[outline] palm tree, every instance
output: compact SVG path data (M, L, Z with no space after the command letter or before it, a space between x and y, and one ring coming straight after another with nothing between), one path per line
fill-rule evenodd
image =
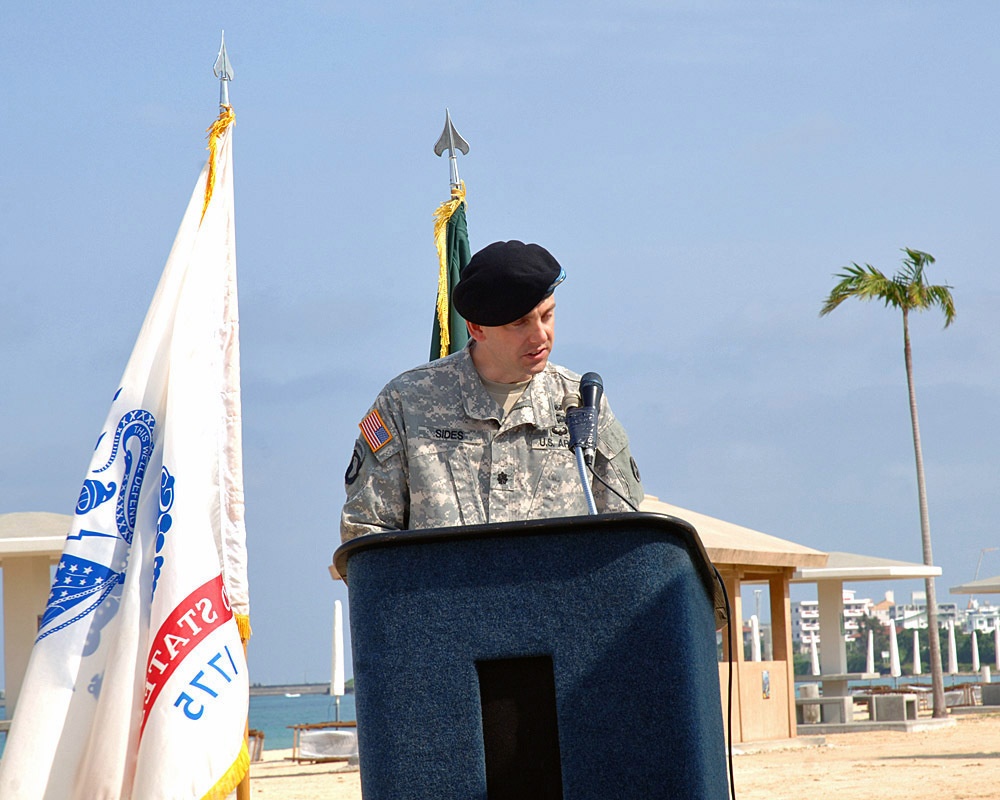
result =
M956 312L950 286L926 284L924 276L925 267L936 261L930 254L905 247L906 257L899 272L890 278L871 265L860 266L854 262L836 277L840 279L826 300L820 312L821 316L828 314L848 298L855 297L861 300L880 300L887 306L901 310L903 322L904 354L916 465L923 557L925 565L932 566L933 561L922 453L912 367L912 357L908 323L909 313L938 306L944 314L946 328L954 321ZM934 717L946 716L934 577L925 578Z

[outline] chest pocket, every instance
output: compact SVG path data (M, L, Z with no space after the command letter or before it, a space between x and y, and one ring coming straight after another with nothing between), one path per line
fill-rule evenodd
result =
M486 522L478 471L483 446L481 436L466 431L462 437L425 438L426 434L439 429L432 429L427 432L421 431L422 437L410 439L407 449L410 495L410 528L421 528L479 524Z
M534 478L531 488L529 504L524 514L525 518L539 518L583 515L587 513L587 505L580 482L574 454L568 447L568 437L546 436L533 440L530 453L531 471Z

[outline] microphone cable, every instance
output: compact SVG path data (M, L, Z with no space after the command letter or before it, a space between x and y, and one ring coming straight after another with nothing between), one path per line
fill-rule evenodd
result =
M727 757L729 777L729 788L731 800L736 800L734 772L732 723L733 719L733 668L734 634L730 601L724 581L717 568L712 563L712 569L723 594L726 609L728 636L728 655L727 662L728 670L727 693Z
M636 505L632 503L631 499L625 496L600 476L594 469L592 465L588 465L588 469L591 475L595 478L605 487L627 504L633 511L639 512L640 510Z

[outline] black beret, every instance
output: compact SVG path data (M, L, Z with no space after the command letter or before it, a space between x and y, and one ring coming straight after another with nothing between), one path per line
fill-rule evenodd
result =
M495 242L476 252L461 273L460 280L453 292L453 303L457 311L467 320L475 324L487 326L498 326L507 324L523 317L551 293L565 277L565 273L552 255L540 245L513 240L506 242Z

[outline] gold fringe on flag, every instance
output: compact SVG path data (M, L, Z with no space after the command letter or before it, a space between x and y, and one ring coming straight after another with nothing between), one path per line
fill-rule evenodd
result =
M449 355L450 343L447 236L447 227L451 217L462 203L466 202L466 192L463 180L458 187L452 187L452 199L441 204L434 213L434 236L439 258L439 278L436 308L440 332L440 358Z
M238 614L234 614L234 616L239 632L241 640L245 645L250 639L252 632L250 624L249 615Z
M218 118L207 130L209 141L208 149L210 154L209 159L209 166L205 190L205 196L202 214L202 220L210 202L214 189L215 184L216 156L218 141L222 134L235 120L235 114L231 106L223 105Z
M248 747L244 740L239 755L236 760L219 780L201 800L224 800L241 782L250 769L250 759Z

